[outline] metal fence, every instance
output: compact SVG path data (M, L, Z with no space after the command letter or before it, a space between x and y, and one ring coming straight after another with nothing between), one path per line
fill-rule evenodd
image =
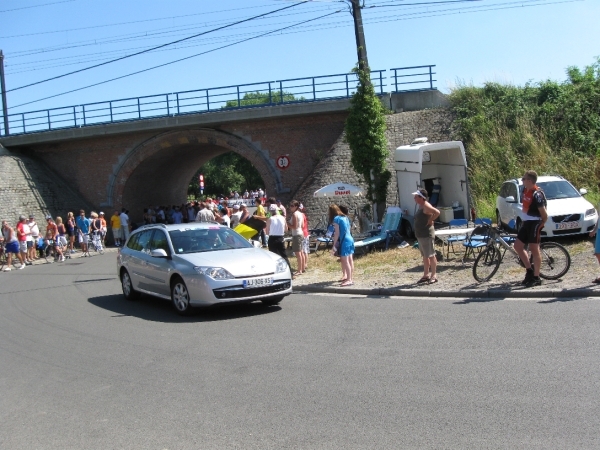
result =
M0 122L0 133L5 136L41 132L59 129L77 128L86 126L188 114L196 114L235 109L265 107L285 104L331 100L351 97L357 88L358 80L356 73L339 74L237 85L139 97L12 114L8 115L9 131L5 130L3 116ZM434 89L434 65L390 69L391 76L384 70L371 71L371 79L378 96L388 92L399 92Z

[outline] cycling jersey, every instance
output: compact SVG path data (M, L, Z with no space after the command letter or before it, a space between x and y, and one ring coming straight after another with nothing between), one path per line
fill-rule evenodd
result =
M523 190L522 199L522 204L523 220L540 220L541 216L539 209L542 207L547 208L547 203L545 195L541 189L535 184L532 190L525 189Z

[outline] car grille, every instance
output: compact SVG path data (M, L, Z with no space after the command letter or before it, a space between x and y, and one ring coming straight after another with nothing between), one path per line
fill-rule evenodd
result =
M570 215L569 215L552 216L552 221L555 223L566 222L570 222L577 221L581 220L581 214L572 214Z
M581 228L572 228L574 229L558 230L554 230L553 233L554 236L564 235L573 234L577 234L581 232Z
M291 287L291 281L286 281L282 283L277 283L270 286L255 288L247 288L239 287L218 289L214 289L213 293L217 299L224 299L239 298L261 296L287 290Z

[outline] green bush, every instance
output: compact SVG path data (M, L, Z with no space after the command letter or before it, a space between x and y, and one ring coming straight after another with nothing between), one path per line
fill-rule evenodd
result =
M525 170L534 169L540 174L561 174L578 188L585 187L591 192L587 199L595 203L600 197L596 184L600 175L597 164L600 153L600 58L596 63L581 70L575 67L567 68L567 80L562 83L548 80L540 83L529 83L522 87L495 83L486 83L483 87L459 86L451 92L450 98L456 118L456 137L464 142L467 153L471 190L479 216L495 217L495 198L502 182L507 179L521 176Z

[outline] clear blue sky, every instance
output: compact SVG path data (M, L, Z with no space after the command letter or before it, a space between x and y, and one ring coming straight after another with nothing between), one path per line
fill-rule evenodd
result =
M489 80L517 84L547 79L564 80L566 67L591 65L600 54L600 2L592 0L561 2L549 0L488 0L435 4L428 0L367 0L363 14L369 60L372 70L435 63L439 89L447 93L458 81L480 85ZM266 19L256 20L197 38L178 45L28 88L7 93L10 107L202 52L258 34L342 10L338 13L268 37L263 37L141 74L70 94L12 109L8 113L27 111L129 97L280 79L349 72L357 61L352 18L345 1L322 0L299 5ZM0 48L4 51L8 90L218 27L222 25L297 3L290 0L69 0L0 0Z

